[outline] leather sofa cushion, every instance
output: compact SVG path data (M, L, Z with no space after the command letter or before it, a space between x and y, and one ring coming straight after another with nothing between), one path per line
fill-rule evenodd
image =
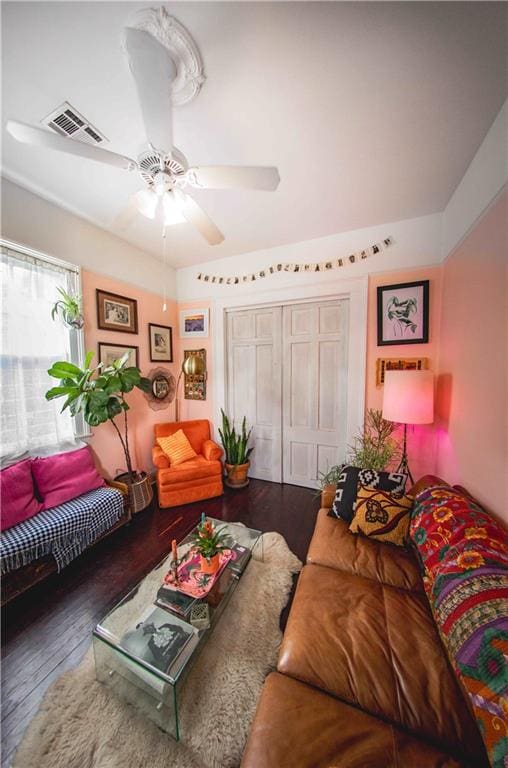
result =
M416 559L410 550L392 546L351 533L345 521L329 517L326 509L321 509L318 514L315 530L308 550L307 563L321 565L368 578L403 589L423 592L423 585Z
M305 682L393 723L422 738L431 740L447 750L458 750L484 757L484 751L477 728L444 653L425 596L384 585L378 582L316 565L306 565L301 573L282 644L278 666L280 672Z
M222 466L219 460L207 461L201 454L194 459L189 460L181 464L158 470L158 483L159 487L167 485L205 478L222 474Z
M271 673L265 681L240 768L344 768L462 768L467 763L458 761L445 752L406 733L399 729L307 685L277 673Z

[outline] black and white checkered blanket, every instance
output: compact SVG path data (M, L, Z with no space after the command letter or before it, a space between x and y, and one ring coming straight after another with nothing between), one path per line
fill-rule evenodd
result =
M0 538L0 569L2 574L7 573L31 562L40 557L51 554L55 559L59 572L117 522L123 511L123 498L121 492L109 487L101 487L56 507L42 512L2 532Z

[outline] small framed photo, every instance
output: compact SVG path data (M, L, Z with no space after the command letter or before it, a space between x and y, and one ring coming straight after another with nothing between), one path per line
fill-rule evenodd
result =
M152 396L159 400L164 400L170 393L170 385L169 380L165 375L159 374L153 378L151 382L152 388Z
M149 323L149 332L150 360L153 362L173 362L172 337L172 327L164 326Z
M209 334L209 309L188 309L180 311L180 338L207 338Z
M96 288L97 312L97 318L98 328L102 330L106 330L137 334L138 330L137 305L137 300L104 291Z
M382 286L377 287L377 342L378 346L428 343L429 334L429 280Z
M380 387L384 385L384 380L386 371L397 370L426 370L428 366L428 360L425 356L420 358L406 358L402 359L392 358L378 358L376 362L376 386Z
M128 366L139 367L139 349L137 346L133 346L118 344L114 344L99 342L98 347L98 352L99 362L103 363L107 366L111 365L114 361L123 357L126 352L129 352Z

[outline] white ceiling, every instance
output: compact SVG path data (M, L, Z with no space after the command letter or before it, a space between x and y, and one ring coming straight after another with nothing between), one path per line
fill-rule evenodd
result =
M278 192L198 191L193 193L226 236L222 245L209 247L188 223L176 225L168 231L168 260L177 267L443 210L506 97L506 78L508 6L503 2L371 3L302 2L262 3L181 2L165 5L189 30L202 52L207 80L194 102L175 109L174 140L191 164L277 164L282 179ZM2 121L12 118L35 124L67 99L110 139L108 149L135 157L145 148L144 129L128 67L120 48L122 28L137 9L155 4L117 2L3 2L2 7ZM142 182L137 175L49 151L18 144L4 130L2 167L6 175L64 204L104 228L115 232L112 222ZM161 258L159 226L141 217L131 229L116 234Z

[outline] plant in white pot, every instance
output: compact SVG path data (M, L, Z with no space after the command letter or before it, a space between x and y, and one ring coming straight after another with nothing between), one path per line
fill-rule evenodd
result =
M225 463L226 475L225 482L229 487L238 488L246 486L249 482L247 476L250 464L249 458L254 448L248 448L248 442L252 431L252 427L247 433L246 417L244 417L242 423L241 432L237 433L234 425L231 427L229 419L221 408L222 420L222 429L218 428L225 454Z
M60 316L62 320L69 328L80 329L84 326L84 318L82 312L82 300L81 296L68 293L65 289L58 287L57 289L61 297L53 306L51 313L52 319L55 320L55 317Z
M60 380L60 384L46 392L46 400L65 397L65 401L61 411L69 408L72 417L81 412L86 423L93 428L110 420L119 438L125 457L127 471L116 478L127 485L132 511L136 512L146 507L151 500L153 493L149 479L145 472L138 472L133 469L130 451L127 413L130 408L124 396L135 388L147 392L151 387L149 379L142 377L139 368L127 365L128 354L108 365L100 363L95 367L90 367L94 352L87 352L83 369L67 361L57 361L48 371L49 375ZM120 427L115 419L123 413L123 423Z

